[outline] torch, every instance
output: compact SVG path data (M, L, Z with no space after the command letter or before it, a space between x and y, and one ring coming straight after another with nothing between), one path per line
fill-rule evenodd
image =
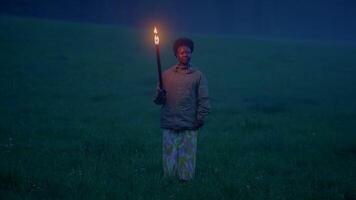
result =
M159 80L159 88L162 89L163 89L163 85L161 71L161 65L160 56L159 43L159 39L158 32L155 26L154 29L154 40L156 52L157 67Z

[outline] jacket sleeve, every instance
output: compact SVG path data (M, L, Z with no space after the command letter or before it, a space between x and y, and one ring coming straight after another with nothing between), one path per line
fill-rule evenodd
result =
M209 94L208 87L208 83L204 75L202 73L201 75L198 83L198 87L197 92L198 92L197 105L197 120L201 120L204 121L204 118L209 114L210 110Z

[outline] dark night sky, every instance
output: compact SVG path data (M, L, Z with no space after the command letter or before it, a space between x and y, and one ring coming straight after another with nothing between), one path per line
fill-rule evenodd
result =
M210 0L202 1L189 1L185 0L175 1L169 1L159 0L155 1L141 0L122 1L118 0L62 0L55 2L44 0L1 0L0 13L5 14L40 17L91 22L117 24L139 27L143 27L149 24L157 23L167 27L172 30L187 32L227 34L245 36L260 36L305 39L356 41L356 0L301 0L297 1L285 0L271 0L267 1L257 0L241 1L243 0L227 1Z

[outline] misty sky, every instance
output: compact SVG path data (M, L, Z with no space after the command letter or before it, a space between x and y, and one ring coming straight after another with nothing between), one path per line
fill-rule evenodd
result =
M156 1L142 0L121 1L117 0L62 0L55 2L44 0L1 0L0 14L41 17L59 19L115 24L138 27L145 27L149 24L160 24L176 31L215 34L226 34L243 36L274 37L304 39L313 39L351 41L356 41L356 6L356 0L301 0L297 1L285 0L250 0L220 1L216 0L196 1L191 0L169 1L160 0Z

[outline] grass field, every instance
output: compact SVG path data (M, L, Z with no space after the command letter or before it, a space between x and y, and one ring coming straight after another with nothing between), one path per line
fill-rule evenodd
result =
M199 134L196 177L191 183L185 184L163 178L161 168L161 132L159 128L159 108L152 103L157 78L153 42L151 32L122 27L13 17L0 16L0 116L0 199L234 199L264 199L268 200L291 199L356 199L356 76L356 46L317 42L251 39L216 36L187 34L197 43L192 62L204 72L209 82L212 110L204 128ZM168 32L162 40L162 62L165 69L176 63L170 46L177 33L168 38Z

